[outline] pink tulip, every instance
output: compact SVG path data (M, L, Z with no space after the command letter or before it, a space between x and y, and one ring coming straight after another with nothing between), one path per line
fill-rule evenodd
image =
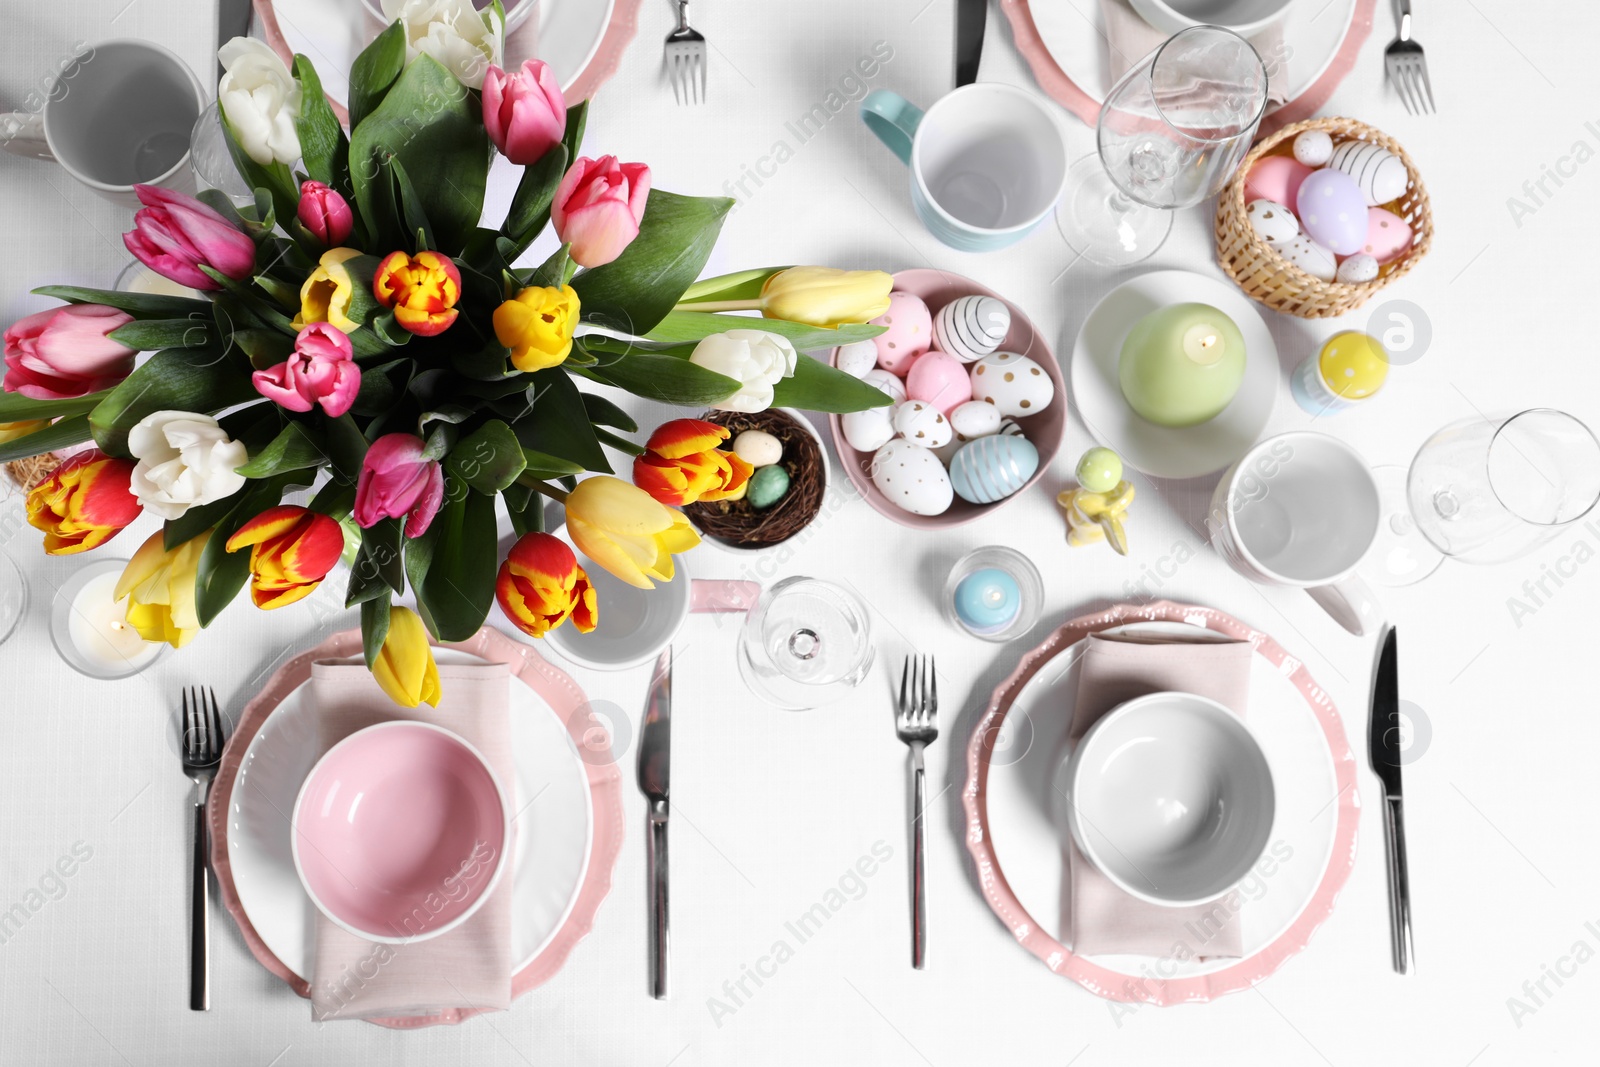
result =
M297 218L319 242L329 247L343 246L353 230L353 216L350 206L343 196L326 184L318 181L308 180L301 184L301 194L297 210Z
M425 442L412 434L392 433L380 437L368 448L358 480L353 513L359 527L368 528L386 518L406 517L405 536L413 539L426 531L443 502L444 490L442 468L436 460L422 459Z
M222 287L198 268L203 265L237 281L249 276L255 264L255 242L215 211L194 198L160 187L136 184L135 191L144 208L135 215L134 229L124 234L124 244L135 257L157 273L184 286L201 290L216 290Z
M306 412L319 404L329 417L338 417L350 409L359 390L361 373L353 358L352 343L342 331L328 323L313 323L302 329L297 336L293 355L285 362L252 374L252 382L259 393L288 410Z
M619 164L615 156L607 155L594 160L582 156L572 165L558 187L552 203L551 217L560 240L570 244L571 259L585 267L595 267L614 261L638 234L640 221L644 213L651 180L649 167L640 163Z
M119 384L133 369L136 351L111 339L106 335L133 320L130 314L102 305L78 304L42 311L19 320L3 333L5 371L3 390L42 400L79 397Z
M510 162L524 166L536 162L564 137L567 107L558 82L547 64L538 60L525 60L519 73L508 74L498 66L491 66L486 74L482 90L483 120L490 139Z

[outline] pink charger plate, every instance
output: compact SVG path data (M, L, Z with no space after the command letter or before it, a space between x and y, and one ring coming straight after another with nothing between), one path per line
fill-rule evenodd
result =
M943 529L963 525L996 511L1024 493L1042 477L1061 447L1067 418L1067 388L1060 367L1050 347L1023 312L999 294L963 276L935 269L919 268L895 272L893 289L919 296L933 312L953 300L966 295L985 295L1001 300L1011 312L1010 330L997 349L1031 357L1043 368L1055 387L1055 398L1045 410L1018 420L1025 436L1037 449L1040 461L1034 474L1016 493L988 505L971 504L957 496L945 512L931 516L913 514L890 503L873 482L869 474L873 455L850 447L843 434L840 415L830 413L829 424L841 462L852 484L872 508L898 524L918 529Z
M1020 944L1055 971L1105 999L1162 1006L1206 1001L1255 986L1305 948L1313 934L1331 914L1354 863L1359 811L1356 783L1356 764L1335 705L1300 662L1269 636L1218 610L1162 600L1143 605L1121 604L1067 621L1039 646L1024 655L1015 671L994 690L990 703L975 726L967 745L968 776L961 796L967 825L966 845L976 866L982 893L996 915ZM1166 978L1117 972L1076 954L1052 936L1030 915L1009 885L992 846L986 794L991 761L1004 720L1023 687L1057 655L1095 632L1129 624L1151 621L1192 624L1250 644L1302 693L1328 744L1338 788L1334 840L1326 868L1303 910L1276 938L1248 957L1207 974Z
M314 661L358 656L363 648L359 630L339 633L282 665L246 707L226 747L210 793L208 814L212 841L212 864L222 900L255 959L303 998L311 996L308 982L283 964L256 933L237 896L229 858L227 806L244 754L271 712L291 693L309 680ZM608 894L624 835L619 767L609 759L582 759L593 808L593 835L588 866L567 917L542 950L512 978L513 999L523 995L552 978L592 926L597 909ZM467 641L443 646L510 666L513 676L529 686L560 716L581 751L610 752L610 736L592 715L579 714L588 698L569 676L543 658L536 650L486 626ZM449 1009L432 1015L368 1019L375 1024L400 1030L456 1024L483 1012L471 1009Z

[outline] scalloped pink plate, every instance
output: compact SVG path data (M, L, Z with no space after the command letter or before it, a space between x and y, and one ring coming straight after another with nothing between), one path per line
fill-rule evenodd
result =
M1141 606L1121 605L1067 622L1022 659L1015 672L997 688L967 743L968 776L963 794L968 844L987 903L1017 940L1051 969L1109 1000L1160 1005L1206 1001L1256 985L1301 951L1330 914L1353 866L1358 818L1356 763L1335 706L1299 662L1268 636L1217 610L1160 601ZM1185 927L1174 932L1173 948L1159 957L1124 955L1078 956L1068 947L1062 900L1066 874L1056 775L1066 753L1065 733L1076 694L1079 644L1091 633L1115 629L1191 632L1196 626L1254 646L1248 722L1268 760L1278 792L1275 816L1265 856L1234 892L1217 901L1221 919L1237 912L1244 942L1240 958L1206 958L1207 931Z
M620 772L610 756L610 738L588 709L588 700L573 680L532 649L486 627L469 641L442 647L438 658L508 663L519 682L511 691L512 741L517 781L508 784L517 816L508 891L513 894L513 997L519 997L551 978L592 926L597 909L609 890L623 835ZM314 718L302 693L314 661L359 656L361 644L358 630L334 636L284 664L246 708L229 742L211 792L212 860L222 898L256 960L302 997L307 997L315 908L294 873L288 813L301 782L321 754ZM411 1028L458 1023L480 1012L451 1008L431 1015L368 1020L392 1028Z

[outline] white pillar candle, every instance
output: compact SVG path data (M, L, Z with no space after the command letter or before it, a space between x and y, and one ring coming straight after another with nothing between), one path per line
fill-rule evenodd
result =
M90 578L73 599L68 618L67 639L89 669L109 673L131 673L144 667L160 653L161 644L144 641L126 619L126 603L114 600L113 595L119 576L117 572L111 571Z

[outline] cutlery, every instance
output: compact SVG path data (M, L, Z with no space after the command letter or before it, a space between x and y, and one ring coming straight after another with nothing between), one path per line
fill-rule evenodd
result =
M197 1011L209 1011L209 881L206 809L209 788L220 759L225 739L224 730L214 690L190 687L182 693L183 732L181 757L184 771L195 783L193 865L191 895L191 952L190 1009Z
M647 850L647 876L650 887L649 916L651 995L656 999L667 999L669 954L668 893L668 825L671 730L671 686L672 652L669 646L657 661L648 693L637 767L638 786L648 801L646 842Z
M706 94L707 45L704 36L690 27L687 12L689 0L676 0L677 25L668 35L665 42L665 60L673 86L675 98L680 104L704 103Z
M988 0L958 0L956 35L956 88L972 84L977 78L985 31Z
M1387 878L1390 915L1392 961L1395 972L1409 974L1414 956L1412 940L1408 868L1403 813L1401 759L1401 721L1398 690L1397 631L1390 626L1382 643L1375 680L1369 726L1369 759L1383 786L1384 804L1384 833L1387 857Z
M1398 36L1385 50L1385 64L1387 76L1394 85L1409 113L1413 114L1434 113L1435 110L1423 47L1411 39L1411 0L1397 0L1398 20Z
M926 797L924 751L937 737L937 693L933 657L907 656L903 670L896 720L897 736L909 747L913 806L912 929L912 966L921 970L924 964L926 935L925 852L926 837L925 818Z

